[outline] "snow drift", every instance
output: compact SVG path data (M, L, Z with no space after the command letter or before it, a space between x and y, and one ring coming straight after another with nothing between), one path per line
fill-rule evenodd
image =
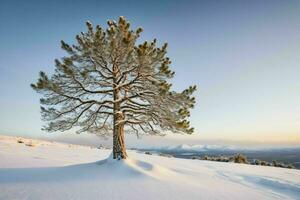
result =
M130 159L117 161L110 158L110 149L99 149L75 145L70 145L52 142L24 139L19 143L17 138L0 136L0 199L102 199L223 199L300 199L300 170L227 163L161 157L154 155L146 155L129 150Z

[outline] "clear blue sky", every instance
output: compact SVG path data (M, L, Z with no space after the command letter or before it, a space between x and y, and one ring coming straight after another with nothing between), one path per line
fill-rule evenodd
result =
M123 14L135 28L139 26L143 27L142 41L157 38L159 42L169 42L169 56L173 62L172 67L176 72L174 82L174 89L183 89L188 86L194 84L198 85L197 98L197 104L192 114L191 123L196 129L196 134L203 138L218 139L256 140L268 142L286 140L290 142L300 141L300 5L300 1L190 1L53 1L1 1L0 9L0 133L7 134L26 134L38 135L42 124L39 112L39 96L29 87L30 83L35 82L39 71L54 72L54 59L63 56L64 52L60 48L60 39L72 43L76 34L85 30L85 21L89 20L94 24L99 24L105 27L107 19L116 19Z

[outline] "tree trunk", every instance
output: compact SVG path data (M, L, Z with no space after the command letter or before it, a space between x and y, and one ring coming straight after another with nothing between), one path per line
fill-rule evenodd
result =
M124 129L124 125L122 124L118 125L116 125L116 130L114 131L113 140L113 158L116 159L126 159L127 157L126 149L125 144Z
M120 103L118 102L119 103L114 103L114 118L113 141L113 158L116 159L126 159L127 157L126 149L125 145L124 126L124 122L121 122L124 120L124 116L120 108ZM115 90L114 91L114 99L115 101L119 99L120 95L120 91L117 89Z

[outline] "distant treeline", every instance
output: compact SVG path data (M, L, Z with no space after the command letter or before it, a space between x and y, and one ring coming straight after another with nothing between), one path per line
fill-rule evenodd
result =
M274 160L272 162L268 162L263 160L256 159L252 159L250 162L245 155L241 154L235 154L237 155L229 156L210 156L196 157L192 157L192 159L196 159L213 161L224 162L230 162L246 164L257 165L266 166L270 166L277 167L294 169L295 167L291 164L285 164L281 162Z

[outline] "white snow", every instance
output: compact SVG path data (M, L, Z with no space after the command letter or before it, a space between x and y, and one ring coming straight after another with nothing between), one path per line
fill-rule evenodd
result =
M246 200L261 199L300 199L300 170L238 164L162 157L155 155L148 155L132 151L128 151L130 159L115 161L110 156L111 149L98 149L85 146L74 145L4 136L0 136L0 199L6 200L15 199L102 199L141 199L145 200L150 199L215 199L230 200L241 199ZM18 143L19 139L25 143Z

